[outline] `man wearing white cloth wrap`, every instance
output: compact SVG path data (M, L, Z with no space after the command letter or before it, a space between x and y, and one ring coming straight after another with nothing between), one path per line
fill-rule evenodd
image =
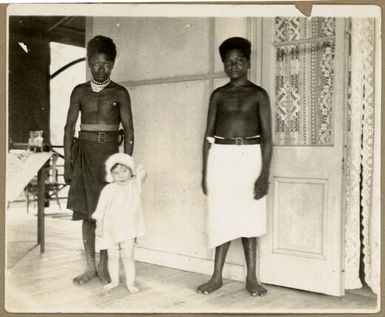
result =
M230 79L229 83L215 90L211 95L203 151L203 168L202 187L203 191L208 198L208 230L209 248L215 248L215 257L214 272L210 280L197 288L197 293L208 294L222 287L222 271L228 249L232 240L241 238L244 250L247 267L246 288L251 296L265 295L267 291L258 281L256 275L256 251L257 237L266 233L266 209L265 196L268 192L269 180L269 172L272 153L271 126L271 114L269 98L267 92L247 79L247 74L250 67L250 59L251 43L245 39L236 37L228 39L222 43L219 49L225 72Z

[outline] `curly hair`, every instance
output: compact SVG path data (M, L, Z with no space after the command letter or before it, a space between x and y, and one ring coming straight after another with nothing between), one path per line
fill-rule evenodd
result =
M101 35L98 35L93 38L87 43L87 58L89 59L95 54L100 54L102 53L106 55L108 59L110 59L113 63L115 60L117 52L116 51L116 47L112 39Z
M250 60L251 48L251 43L247 39L239 37L232 37L227 39L219 46L219 50L222 61L223 63L226 53L230 50L235 49L239 49L243 53L247 60Z

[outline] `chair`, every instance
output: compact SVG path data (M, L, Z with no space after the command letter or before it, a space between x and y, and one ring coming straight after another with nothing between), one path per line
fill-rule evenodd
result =
M64 158L62 155L54 150L52 150L53 154L49 162L49 166L46 170L45 181L45 207L49 206L49 200L55 200L61 211L59 192L68 185L64 181L60 183L59 178L63 177L61 173L59 175L57 162L59 158ZM27 185L24 190L26 199L27 207L27 213L29 213L29 206L31 202L37 202L38 187L37 180L37 176L35 176Z

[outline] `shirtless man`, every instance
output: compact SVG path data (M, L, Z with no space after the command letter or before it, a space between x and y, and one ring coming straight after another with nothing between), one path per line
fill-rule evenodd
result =
M256 275L256 237L264 234L266 230L266 206L264 196L268 193L270 164L272 153L271 126L271 114L269 98L267 92L247 79L247 74L250 67L250 59L251 43L245 39L236 37L228 39L222 43L219 49L225 72L230 79L229 83L215 90L212 94L210 100L203 152L203 168L202 187L203 191L208 197L209 212L208 217L208 226L209 248L215 248L215 257L214 272L210 280L197 288L197 292L203 294L209 294L222 286L222 271L228 249L232 240L241 237L247 266L246 288L252 296L264 296L267 291L258 281Z
M97 276L105 283L109 283L109 276L107 268L107 250L100 250L100 261L97 268L95 262L95 222L90 218L97 205L100 192L105 184L104 163L109 156L119 151L119 125L122 124L124 131L124 149L125 153L132 155L134 143L134 135L130 97L128 91L123 87L110 80L110 75L113 68L116 55L116 47L111 39L103 36L96 36L87 43L87 60L92 76L91 81L76 86L72 91L65 129L64 142L65 165L64 170L65 182L70 185L68 196L67 208L73 210L73 220L82 220L82 234L87 264L85 272L73 279L73 283L77 285L85 283ZM78 139L74 137L75 127L79 114L81 114L81 129Z

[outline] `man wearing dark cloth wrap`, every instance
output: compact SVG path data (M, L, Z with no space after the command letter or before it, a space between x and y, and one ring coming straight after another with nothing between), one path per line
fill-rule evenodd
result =
M222 286L222 272L227 252L232 240L241 238L244 250L247 268L246 288L251 296L263 296L267 290L258 282L256 274L256 238L264 234L266 230L266 205L264 197L268 193L270 163L272 154L271 127L271 114L269 98L267 92L247 79L247 74L250 67L250 59L251 45L249 41L243 38L236 37L228 39L222 43L219 49L225 72L230 79L229 83L215 90L212 94L210 100L203 152L203 169L202 188L208 199L208 233L209 247L215 249L214 273L209 281L197 288L197 292L203 294L209 294Z
M82 220L82 235L87 265L85 272L73 279L73 283L77 285L86 283L91 279L98 276L103 283L109 283L109 276L107 268L107 250L101 250L99 265L95 264L95 223L91 216L96 207L100 193L105 184L105 173L104 163L110 155L119 152L119 144L120 138L119 127L121 123L124 130L124 152L132 156L134 141L134 135L130 97L127 89L110 80L111 72L113 68L116 55L116 48L114 43L110 38L99 35L90 40L87 45L87 61L92 75L91 80L75 87L72 91L65 129L64 140L64 147L65 161L64 174L65 182L70 185L68 196L67 208L73 210L73 220ZM80 113L80 130L78 138L74 138L75 127Z

